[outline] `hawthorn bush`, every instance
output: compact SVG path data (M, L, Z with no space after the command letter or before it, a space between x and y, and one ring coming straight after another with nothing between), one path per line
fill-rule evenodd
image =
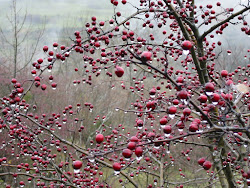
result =
M249 40L250 29L247 21L250 7L250 1L236 1L234 8L214 1L210 4L197 4L192 0L162 0L155 1L141 0L137 2L110 0L115 12L111 20L99 20L94 15L81 31L75 31L71 46L56 43L43 47L44 55L32 64L31 78L23 80L14 78L10 81L11 93L1 98L1 114L0 123L1 137L0 170L1 184L7 187L192 187L250 187L250 150L249 145L250 139L249 60L250 49L244 49L244 57L237 57L244 60L245 65L233 64L234 71L219 70L216 63L224 52L230 56L234 52L224 47L220 37L228 28L235 27L243 41ZM64 78L56 79L55 73L62 66L69 66L70 57L80 56L82 60L69 74L75 75L75 80L72 80L76 92L69 95L68 90L74 88L66 86ZM55 104L61 105L63 101L72 101L58 112L52 112ZM31 92L35 96L44 95L43 100L30 99ZM92 102L86 101L85 95L92 96ZM124 10L129 9L134 12L129 16ZM105 104L103 112L98 109L101 104ZM48 97L50 92L54 92L55 97ZM91 116L92 122L88 120Z

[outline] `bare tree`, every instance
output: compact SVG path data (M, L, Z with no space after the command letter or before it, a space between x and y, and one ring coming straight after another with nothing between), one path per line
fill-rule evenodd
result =
M45 21L41 24L42 26L38 28L34 28L32 24L32 17L28 15L28 10L23 11L22 8L17 8L17 0L12 0L9 13L10 14L6 15L7 22L1 25L0 30L0 34L2 46L0 50L2 55L0 65L10 70L8 77L12 77L16 78L18 73L27 67L31 62L36 54L38 45L42 38L45 28Z

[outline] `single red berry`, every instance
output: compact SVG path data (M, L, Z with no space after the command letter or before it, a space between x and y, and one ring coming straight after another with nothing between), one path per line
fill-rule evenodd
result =
M222 78L223 77L227 77L228 75L228 71L226 70L222 70L221 73Z
M53 56L54 54L54 52L53 51L49 51L49 56Z
M174 99L173 102L174 105L178 105L179 104L179 100L178 99Z
M113 169L116 171L120 171L121 169L121 164L116 162L114 163L113 164Z
M150 61L152 56L152 53L148 51L144 51L141 55L141 59L144 61Z
M214 90L214 85L211 83L209 82L205 84L205 88L206 92L213 92Z
M210 161L206 161L203 163L203 167L205 170L209 170L211 168L212 164Z
M187 40L183 42L182 45L183 50L190 50L192 47L192 43L189 41Z
M129 149L124 149L122 153L122 155L126 158L130 158L132 156L133 152Z
M31 72L32 75L35 75L36 74L36 70L33 69Z
M83 163L81 162L83 161L76 160L78 161L73 161L73 168L76 169L80 169L81 168Z
M42 60L41 58L36 61L40 64L44 63L43 62L43 58Z
M177 112L177 108L173 106L171 106L170 108L169 106L168 113L171 114L175 114Z
M143 151L142 147L136 147L135 151L135 155L138 157L141 157L143 153Z
M187 99L188 97L188 92L185 90L181 90L178 94L178 98L181 99Z
M170 134L172 130L171 126L170 125L166 125L163 129L163 132L166 134Z
M152 96L156 94L156 90L157 89L153 88L149 91L149 95L153 95Z
M164 117L160 119L160 124L162 125L166 125L168 121L167 122L167 118L164 118Z
M189 131L192 132L196 132L199 128L197 123L193 122L192 122L189 127Z
M61 50L65 50L66 47L63 45L59 48L61 48Z
M212 102L218 102L220 98L220 95L216 93L213 93L212 100L211 98Z
M206 161L204 157L199 159L198 160L198 164L202 166L204 165L202 164Z
M20 186L24 186L25 185L24 181L21 181L19 182Z
M41 88L42 90L46 90L47 87L46 84L42 84L44 85L41 85Z
M206 95L203 95L199 96L198 100L202 103L206 103L207 101L207 96Z
M14 77L11 81L13 84L17 83L17 81Z
M191 113L191 109L189 108L185 108L183 111L183 115L185 116L189 116Z
M124 73L124 69L122 67L118 66L116 66L115 71L116 76L118 77L122 77Z
M53 42L53 46L55 49L58 45L59 44L55 42L54 44Z
M47 52L48 50L48 46L44 46L43 49L44 52Z
M99 144L103 142L104 138L103 134L97 134L95 140L96 138L96 142Z
M140 120L136 120L138 121L136 122L138 127L142 127L144 123L143 124L143 120L139 119Z
M139 140L136 136L132 136L130 139L131 142L138 142Z
M57 83L53 83L51 84L52 88L56 88L57 87Z
M7 109L3 109L2 112L3 115L5 115L9 112L8 111Z
M128 149L133 150L136 148L136 143L134 142L129 142L127 146Z

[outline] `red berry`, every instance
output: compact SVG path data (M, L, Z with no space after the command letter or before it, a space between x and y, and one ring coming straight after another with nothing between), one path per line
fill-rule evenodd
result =
M58 45L59 44L55 42L54 44L53 42L53 47L55 47L55 49Z
M207 96L206 95L202 95L197 99L202 103L206 103L207 101Z
M185 116L189 116L191 113L191 109L189 108L185 108L183 111L183 115Z
M36 81L40 81L40 77L38 76L37 76L33 79Z
M113 169L116 171L120 171L121 170L121 166L120 163L115 162L114 164L113 162Z
M192 123L189 128L189 131L192 132L196 132L198 130L198 126L199 125L195 124Z
M178 105L179 104L179 100L178 99L174 99L173 102L174 105Z
M41 87L42 90L46 90L47 87L46 84L43 84Z
M226 86L227 84L229 86L234 84L235 83L231 80L227 80L226 82Z
M143 125L143 120L139 119L140 120L136 120L138 121L136 122L138 127L142 127Z
M181 99L187 99L188 97L188 92L185 90L181 90L178 94L178 98Z
M39 58L41 59L39 59L36 61L40 64L43 63L43 59Z
M184 41L182 44L182 48L185 50L190 50L192 47L192 43L189 41Z
M136 145L136 143L134 142L129 142L127 146L128 149L133 150L135 149Z
M141 55L141 59L144 61L147 61L151 60L152 54L152 53L148 51L144 51Z
M170 134L172 130L171 126L170 125L166 125L163 129L163 132L167 134Z
M104 21L100 21L99 25L102 26L106 25L105 24L105 22Z
M205 88L206 92L213 92L214 90L214 85L211 83L209 82L205 84Z
M161 126L162 125L166 125L168 121L167 122L167 118L161 118L160 121Z
M103 142L104 138L103 134L97 134L95 140L96 138L96 142L99 144Z
M17 83L17 81L14 77L11 81L13 84Z
M135 155L138 157L141 157L143 153L143 151L142 147L136 147L135 151Z
M53 56L54 54L54 52L53 51L49 51L49 56Z
M203 163L203 167L205 170L209 170L211 168L212 164L210 161L206 161Z
M63 45L59 48L61 48L61 50L65 50L66 47Z
M118 77L122 77L124 73L124 69L122 67L118 66L116 66L115 73L117 76Z
M76 169L80 169L82 166L82 161L76 160L78 161L73 161L73 168Z
M75 33L75 36L80 36L80 32L79 31L75 31L74 35Z
M213 93L212 100L211 98L212 102L218 102L220 98L220 95L216 93Z
M205 163L205 158L202 158L198 159L198 164L202 166L203 166L204 161Z
M130 158L132 156L133 152L129 149L124 149L122 153L122 155L126 158Z
M24 181L21 181L19 182L20 186L24 186L25 185Z
M47 52L48 50L48 46L44 46L43 49L44 52Z
M226 70L222 70L221 73L222 78L223 77L227 77L228 73L228 71Z
M130 139L131 142L138 142L139 140L136 136L132 136Z
M34 75L36 74L36 70L33 69L31 72L33 76Z
M3 109L2 112L3 115L5 115L9 112L8 111L7 109Z
M149 95L155 95L156 93L156 89L154 88L152 88L149 93Z
M57 87L57 83L53 83L51 84L52 88L56 88Z
M171 106L170 108L169 106L168 113L171 114L175 114L177 112L177 108L173 106Z

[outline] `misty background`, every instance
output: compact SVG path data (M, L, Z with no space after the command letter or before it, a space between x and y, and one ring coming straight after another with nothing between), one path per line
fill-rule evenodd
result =
M37 0L17 0L17 9L22 16L27 12L27 19L26 24L32 23L32 28L37 28L43 24L45 24L45 34L44 43L50 42L58 40L58 35L63 27L78 27L83 26L82 21L86 22L89 17L93 15L99 18L106 19L111 16L113 12L112 7L109 3L105 3L105 0L100 0L95 2L86 0L55 0L57 1L49 0L45 0L41 1ZM1 14L0 19L1 27L5 30L9 30L8 17L10 17L10 12L12 1L10 0L0 0L0 10Z
M36 39L36 33L39 33L40 30L44 30L43 35L39 43L39 49L41 49L43 45L51 46L53 42L68 41L70 42L70 37L72 37L75 30L85 31L85 22L90 22L92 16L96 16L98 21L106 21L112 18L114 12L114 8L110 1L110 0L55 0L17 0L16 3L20 23L24 19L25 14L26 16L24 30L31 30L30 36L30 40ZM240 61L244 61L244 56L247 55L247 50L249 47L250 38L246 36L246 34L240 31L242 24L232 26L223 30L223 35L218 35L213 32L215 42L221 40L225 49L233 51L236 49L240 49L240 53L236 56ZM12 29L10 19L13 15L11 11L12 4L12 0L0 0L0 27L7 37L12 37L7 35L12 32ZM134 20L136 22L131 22L131 29L135 29L140 35L144 36L150 32L153 32L157 42L157 37L161 42L161 30L164 29L169 30L168 26L160 29L155 27L153 30L148 31L142 30L139 28L141 24ZM116 11L120 11L122 14L121 20L131 13L137 11L134 7L128 4L124 7L119 0L119 4L116 8ZM222 7L234 8L236 12L240 7L238 2L240 1L230 0L221 0ZM212 1L208 3L213 4L213 9L218 10L222 8L216 6L217 1ZM202 0L196 2L198 6L205 5L208 1ZM37 51L34 57L35 59L40 57L42 52ZM204 25L200 28L201 32L211 27ZM129 1L134 5L138 5L139 1L136 0ZM239 20L235 19L235 24ZM249 18L246 17L247 21L249 22Z

